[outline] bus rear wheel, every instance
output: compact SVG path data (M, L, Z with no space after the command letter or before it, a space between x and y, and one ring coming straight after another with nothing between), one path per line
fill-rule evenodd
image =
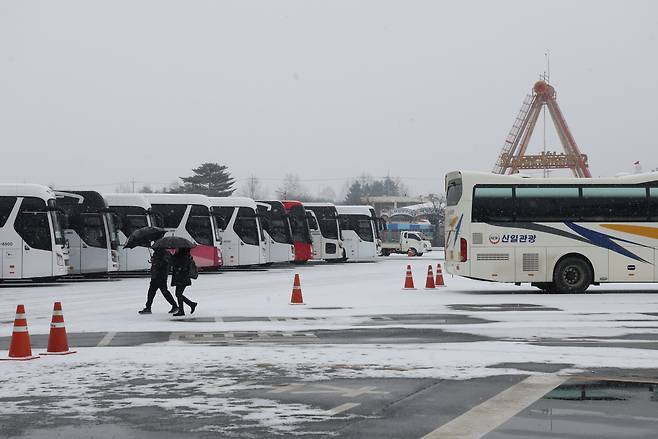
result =
M589 265L583 258L570 256L559 261L554 270L552 290L558 293L581 293L585 292L592 282L593 274Z

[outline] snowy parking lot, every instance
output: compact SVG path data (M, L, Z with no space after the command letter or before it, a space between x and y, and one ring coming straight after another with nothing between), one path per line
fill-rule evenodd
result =
M157 295L152 315L137 315L145 300L148 279L140 277L91 281L70 281L51 284L0 284L0 349L8 348L16 304L25 304L34 352L44 351L54 301L61 301L73 355L42 358L30 362L0 362L0 436L44 437L47 432L68 435L107 437L149 437L147 432L168 432L198 437L220 433L229 437L260 437L278 435L368 437L393 418L390 407L414 395L425 397L419 390L452 382L454 397L464 401L479 395L465 410L529 376L572 377L605 373L623 377L649 375L658 363L658 296L653 285L608 285L591 288L586 295L549 295L529 286L479 282L445 275L446 287L429 290L423 288L428 265L435 269L441 255L435 252L416 259L393 255L375 263L315 264L202 274L189 290L189 296L200 304L195 313L175 320L167 312L169 305ZM376 436L421 437L462 412L453 407L444 413L436 402L423 404L428 417ZM305 305L289 305L294 273L300 274ZM402 290L407 263L413 267L416 290Z

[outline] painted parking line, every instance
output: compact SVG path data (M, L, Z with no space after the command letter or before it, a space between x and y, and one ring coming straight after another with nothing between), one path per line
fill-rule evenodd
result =
M109 345L114 337L116 336L116 332L109 332L98 342L97 347L109 346Z
M569 379L569 377L552 374L545 375L533 375L514 385L449 422L422 437L422 439L476 439L481 437L500 426L509 419L532 404L543 396Z
M324 414L328 416L334 416L336 415L344 412L360 405L360 403L344 403L334 408L327 410Z

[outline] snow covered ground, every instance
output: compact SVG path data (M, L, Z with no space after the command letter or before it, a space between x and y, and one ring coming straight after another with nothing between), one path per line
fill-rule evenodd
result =
M266 271L244 271L202 274L186 294L200 304L195 314L185 316L203 320L217 320L207 323L175 320L165 312L170 308L158 292L153 308L154 314L146 316L136 314L144 305L148 279L138 278L93 282L65 282L37 287L29 284L17 288L6 284L0 291L0 335L11 335L16 304L23 303L26 307L29 327L32 334L48 333L53 301L62 301L67 331L73 332L132 331L220 331L263 330L286 331L324 328L332 329L352 327L372 315L446 313L475 316L500 322L466 326L470 332L500 337L591 336L607 336L643 332L658 332L658 317L642 313L658 313L658 288L652 284L613 284L591 288L587 294L569 295L543 295L534 287L481 282L445 275L447 287L429 291L423 289L427 267L441 261L429 254L421 258L392 256L375 263L323 264L270 269ZM293 277L295 272L300 274L305 305L289 306ZM561 311L521 310L502 312L494 310L498 305L532 304L540 307L557 308ZM406 263L412 264L417 291L402 291ZM272 317L271 321L222 322L222 316ZM455 305L471 305L470 310L455 310ZM462 331L467 328L448 325L444 329Z
M63 413L81 420L114 410L149 406L197 416L219 411L279 432L291 430L298 421L286 415L292 410L307 421L325 419L328 415L316 407L236 396L240 390L268 388L267 377L281 374L304 381L342 377L404 377L467 378L519 373L515 368L489 367L501 363L557 363L574 365L562 373L600 367L623 368L656 368L658 353L653 349L538 345L531 342L547 338L586 340L593 337L616 337L626 334L639 334L639 339L658 333L658 296L653 285L609 285L592 288L587 295L546 295L531 287L479 282L446 276L447 287L429 291L423 289L428 263L435 269L438 255L428 254L421 258L394 256L372 263L348 264L324 264L201 275L189 290L189 297L200 303L193 317L203 321L177 321L167 314L168 305L161 296L156 296L153 315L144 316L136 313L142 308L149 279L138 278L93 282L64 282L46 286L3 286L0 290L0 336L10 336L16 304L25 304L31 334L48 333L53 301L62 301L68 333L165 331L214 332L235 331L283 331L389 327L430 328L492 337L492 341L475 341L470 343L324 344L320 342L295 344L254 342L231 346L208 346L177 341L133 347L105 347L83 348L71 356L43 358L28 362L0 362L0 399L19 395L22 399L12 404L0 404L0 417L29 412ZM376 315L441 314L478 317L492 322L468 324L413 324L373 319ZM295 271L301 276L305 305L288 305ZM413 265L417 291L402 291L406 263ZM257 320L223 321L235 316L261 317ZM49 403L35 405L32 400L44 397Z

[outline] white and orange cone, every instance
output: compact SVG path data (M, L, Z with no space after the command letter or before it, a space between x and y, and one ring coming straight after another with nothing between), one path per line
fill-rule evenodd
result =
M75 353L75 351L70 351L68 344L67 335L65 327L62 309L61 302L55 302L54 306L48 343L47 352L40 354L43 355L65 355Z
M292 305L304 305L301 286L300 283L300 279L299 274L295 274L292 292L290 303Z
M436 274L435 287L444 287L447 285L445 285L443 276L442 271L441 264L437 264Z
M428 265L428 269L427 273L425 289L435 289L435 284L434 277L431 265Z
M416 289L414 285L413 276L412 272L411 265L407 265L405 280L403 289L406 290L414 290Z
M39 358L39 356L33 356L32 353L30 340L27 323L25 309L24 305L20 304L17 307L12 336L9 351L9 358L2 358L1 360L29 360Z

